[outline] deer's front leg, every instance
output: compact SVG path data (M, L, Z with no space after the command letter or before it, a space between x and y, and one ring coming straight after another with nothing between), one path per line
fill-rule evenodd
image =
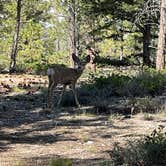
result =
M60 95L60 98L57 104L57 107L59 107L62 100L63 95L65 91L67 85L63 85L63 87L62 91Z
M54 82L49 82L48 93L48 100L47 98L48 105L47 103L48 108L52 108L53 106L53 92L54 88L58 85Z
M75 83L72 83L71 86L74 96L75 100L77 106L80 107L79 101L78 100L76 91L75 87Z

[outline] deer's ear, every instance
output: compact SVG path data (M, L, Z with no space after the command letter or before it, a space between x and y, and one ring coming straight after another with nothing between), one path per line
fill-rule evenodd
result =
M72 53L72 58L74 62L78 63L80 61L79 58L74 54L76 53Z
M85 59L88 64L90 61L90 55L87 55Z

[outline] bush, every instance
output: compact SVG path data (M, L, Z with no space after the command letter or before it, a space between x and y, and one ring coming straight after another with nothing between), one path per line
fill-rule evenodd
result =
M166 78L165 74L156 72L155 71L153 72L144 72L137 76L132 78L128 85L127 83L125 88L128 89L128 95L137 96L142 96L149 95L154 96L162 93L163 90L166 84Z
M113 150L111 154L113 163L116 165L123 165L148 166L159 166L166 165L166 133L163 132L163 126L159 126L159 127L156 131L156 128L150 135L145 137L145 138L135 141L131 142L128 142L125 148L120 147L118 144L115 145Z
M0 72L8 71L9 67L10 61L8 57L3 55L0 55Z
M158 130L155 129L150 136L145 137L144 142L143 140L143 144L142 146L144 150L145 148L145 155L144 159L148 165L152 165L153 164L158 165L156 164L161 165L166 165L166 133L162 132L164 127L163 126L159 126Z
M112 74L111 76L107 74L108 75L98 75L90 74L89 79L88 87L93 89L94 88L100 89L104 88L108 88L108 86L112 86L110 87L117 89L124 86L130 79L130 77L124 75L116 74Z
M59 158L61 159L53 159L51 162L50 166L72 166L72 162L73 163L71 159L63 159Z
M130 77L126 75L118 74L112 74L111 76L107 74L108 75L95 75L91 74L89 78L89 82L87 83L85 87L89 89L87 90L92 90L97 89L99 90L107 88L107 89L111 89L112 95L123 96L133 97L138 96L142 97L147 96L153 96L158 95L162 93L164 88L166 85L166 76L164 72L162 73L157 72L154 70L149 70L151 71L146 71L137 75L138 76L132 76Z
M150 97L146 96L148 97L140 98L136 97L132 98L130 98L126 104L132 108L133 106L134 110L133 109L134 113L144 112L145 113L155 113L159 112L159 111L161 108L161 102L158 100L154 98Z

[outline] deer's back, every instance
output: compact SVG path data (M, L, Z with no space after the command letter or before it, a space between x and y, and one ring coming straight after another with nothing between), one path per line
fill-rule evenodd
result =
M54 67L50 67L47 71L47 75L48 75L50 79L56 81L56 83L65 84L70 84L70 83L75 81L80 77L81 73L82 72L80 72L76 69L70 68L60 65L54 65Z

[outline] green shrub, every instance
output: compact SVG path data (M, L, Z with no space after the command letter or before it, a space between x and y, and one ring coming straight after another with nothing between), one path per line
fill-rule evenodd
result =
M154 120L154 115L152 115L148 113L144 113L144 115L143 119L149 121Z
M98 75L91 74L89 77L88 83L86 83L85 88L88 88L88 90L93 90L98 89L96 90L101 90L106 88L110 90L112 95L135 97L136 96L144 97L145 96L153 96L161 94L166 85L166 75L164 72L162 73L157 72L153 70L149 70L151 71L146 71L139 74L138 75L129 77L128 75L118 74L113 74L110 76L109 74L105 75L97 74Z
M117 144L115 144L114 148L111 154L113 162L116 165L123 165L148 166L159 166L166 165L166 133L163 132L163 126L159 126L159 127L156 131L156 128L150 135L143 138L139 140L130 142L127 143L126 147L123 148L121 147Z
M0 72L4 71L9 69L10 60L9 60L8 56L0 55Z
M159 126L158 130L155 129L151 134L150 136L146 136L143 142L142 147L145 151L145 155L144 158L145 162L149 165L166 165L166 133L163 132L163 126Z
M15 87L12 87L11 91L14 92L20 92L25 91L17 86L13 86Z
M93 82L94 80L94 85L96 88L101 89L107 86L111 83L111 79L103 76L99 76L101 77L94 77Z
M146 96L148 97L141 98L139 97L129 98L128 102L126 104L129 106L134 108L134 113L140 113L138 112L149 113L155 113L159 112L159 111L161 107L161 105L160 101L154 98L150 97Z
M90 74L89 79L89 87L94 88L100 89L105 88L109 86L111 86L111 87L116 89L124 86L130 79L130 77L124 75L116 74L112 74L111 76L107 74L108 75L98 75Z
M131 82L127 85L129 90L131 94L136 96L136 95L140 96L145 95L152 95L152 96L160 94L163 90L165 85L166 85L166 76L164 74L156 72L146 72L142 73L134 78L132 78Z
M71 159L54 159L53 161L52 159L50 166L72 166L72 162L73 163Z

